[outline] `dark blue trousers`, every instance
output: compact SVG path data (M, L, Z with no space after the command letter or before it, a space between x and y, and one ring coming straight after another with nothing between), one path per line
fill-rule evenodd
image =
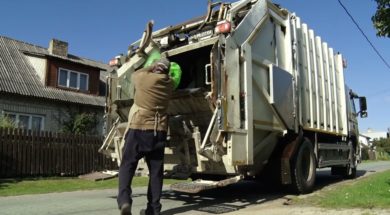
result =
M131 183L137 167L139 160L144 157L149 170L149 181L147 195L148 204L147 202L146 214L160 214L161 208L160 200L161 196L163 181L163 164L165 143L167 134L163 131L158 131L156 136L153 130L138 130L130 129L127 133L125 139L125 146L122 159L119 170L119 188L117 200L119 208L126 203L132 204L132 200L131 193L132 195Z

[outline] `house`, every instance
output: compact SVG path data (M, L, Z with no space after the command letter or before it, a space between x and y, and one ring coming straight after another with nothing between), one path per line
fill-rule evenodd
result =
M368 136L361 134L359 134L359 142L362 148L363 147L370 148L372 146L372 142L369 140L372 139Z
M387 131L376 131L370 128L368 128L366 132L362 132L362 134L370 138L371 141L376 140L380 140L378 139L385 138L383 139L389 138L389 131L385 132Z
M42 47L13 39L4 36L0 36L0 114L13 120L17 126L26 129L41 131L49 131L56 132L61 130L65 123L69 123L73 116L83 113L87 113L94 117L96 126L87 133L94 134L103 134L103 121L105 98L105 87L104 80L105 74L109 67L105 64L84 58L72 55L68 53L68 43L55 39L51 40L47 49Z

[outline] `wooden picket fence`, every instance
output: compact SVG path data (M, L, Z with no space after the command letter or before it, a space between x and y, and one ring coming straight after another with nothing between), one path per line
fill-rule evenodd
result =
M101 145L103 140L101 136L91 136L67 134L47 132L33 132L29 130L13 129L0 128L0 178L35 176L76 176L82 174L109 169L118 169L117 164L97 151Z

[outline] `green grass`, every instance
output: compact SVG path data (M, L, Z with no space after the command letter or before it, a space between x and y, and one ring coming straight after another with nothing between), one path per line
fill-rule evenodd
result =
M308 198L309 203L319 206L327 208L372 208L390 208L390 171L386 171L384 172L375 174L366 178L350 183L338 185L335 187L329 190L321 192L319 195Z
M37 194L59 192L65 192L81 190L106 189L113 189L117 188L118 184L118 178L111 179L102 181L91 181L83 179L75 178L64 178L58 177L54 178L53 177L49 178L39 178L17 179L0 179L0 196L12 196L30 194ZM134 177L132 187L136 187L147 186L148 182L148 177ZM179 180L168 179L164 179L164 184L168 185L174 183L179 182Z

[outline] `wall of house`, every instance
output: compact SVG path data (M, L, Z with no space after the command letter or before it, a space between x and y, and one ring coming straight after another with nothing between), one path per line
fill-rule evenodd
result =
M378 140L382 138L388 138L388 133L385 131L375 131L371 129L367 129L367 131L365 132L361 132L362 135L366 136L371 138L371 140L377 139Z
M47 68L48 70L46 78L46 86L56 87L57 88L61 88L63 87L58 86L58 69L61 68L67 69L79 72L85 73L89 75L89 88L88 92L84 92L80 91L82 93L92 94L95 95L99 95L99 83L100 69L95 68L86 66L84 65L73 63L64 60L52 58L48 58ZM77 91L72 89L67 88L63 88L64 89L66 90Z
M69 112L74 111L80 112L94 113L96 114L97 124L93 132L94 134L101 135L103 134L103 124L104 107L83 106L85 105L72 104L60 102L55 102L48 100L14 95L0 94L0 114L7 112L20 113L36 115L44 117L44 131L48 131L57 132L62 128L62 122L69 120Z
M46 74L46 58L42 57L40 57L30 56L26 55L27 59L29 60L31 64L34 68L40 78L40 82L41 80L42 84L46 83L44 82Z

